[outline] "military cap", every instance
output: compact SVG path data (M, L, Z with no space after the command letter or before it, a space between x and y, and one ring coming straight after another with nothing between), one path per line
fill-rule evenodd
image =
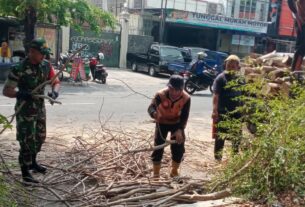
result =
M44 38L36 38L32 40L30 44L30 48L33 48L37 50L42 54L45 55L52 54L51 51L51 50L48 46Z

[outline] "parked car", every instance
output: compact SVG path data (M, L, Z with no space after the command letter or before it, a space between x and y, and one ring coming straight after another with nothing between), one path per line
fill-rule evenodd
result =
M182 49L184 50L186 54L184 55L189 56L193 59L191 60L197 59L197 53L201 52L205 52L209 50L209 49L197 47L183 47Z
M147 54L141 53L127 53L127 61L133 71L142 71L147 72L150 76L155 76L159 73L165 73L169 74L178 73L175 70L180 68L180 66L185 67L186 63L191 61L191 59L184 56L182 53L181 49L173 46L158 44L160 43L153 43L148 49ZM170 64L173 64L179 67L169 67Z
M222 72L224 69L224 61L228 56L228 54L226 53L215 51L208 50L207 52L206 50L207 57L205 59L206 63L210 66L216 66L216 69L218 73Z
M188 51L193 60L192 62L195 62L197 59L197 53L200 52L205 52L207 55L204 60L208 66L215 67L213 66L217 65L216 68L217 72L219 72L223 71L224 67L223 68L224 61L228 56L228 54L226 53L215 51L210 50L205 48L193 47L183 47L183 49ZM190 66L188 68L189 70L192 64L190 64Z

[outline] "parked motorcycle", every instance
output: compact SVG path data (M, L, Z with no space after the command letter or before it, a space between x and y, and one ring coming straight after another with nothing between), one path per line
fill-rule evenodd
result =
M57 65L59 66L57 67L58 69L62 68L62 67L68 60L72 53L73 52L69 50L69 51L61 53L60 54L59 59ZM72 65L73 60L71 60L69 64L66 65L66 68L64 68L64 71L68 72L67 68L70 67L71 63ZM63 81L64 76L63 71L62 74L61 72L59 76L58 76L61 81Z
M202 76L199 76L193 73L190 73L188 78L185 83L185 90L188 94L192 94L196 91L201 91L209 89L211 92L212 93L213 93L212 86L215 79L218 74L215 67L213 68L211 68L204 70Z
M89 66L90 66L91 71L93 80L98 80L103 84L107 83L106 82L106 79L108 75L107 70L106 72L106 67L102 64L98 64L98 60L94 57L93 56L90 60Z
M102 64L100 64L96 66L95 75L95 79L99 80L99 82L100 80L102 84L105 84L106 83L106 79L108 75L107 70L106 72L106 67Z

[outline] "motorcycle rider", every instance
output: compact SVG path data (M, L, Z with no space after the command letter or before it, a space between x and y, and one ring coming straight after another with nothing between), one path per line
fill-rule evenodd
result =
M197 55L197 60L192 66L191 71L194 73L198 76L200 81L203 81L204 79L204 70L206 70L207 66L206 62L204 60L205 57L207 57L207 54L204 52L199 52L197 53L198 57Z
M104 54L101 52L99 52L96 57L97 58L93 57L90 60L89 66L91 71L93 81L95 81L96 77L96 68L98 64L102 64L101 63L104 58Z
M98 60L94 57L93 56L90 60L89 66L91 71L92 76L92 80L95 81L95 75L96 65L98 64Z
M101 63L104 58L104 54L101 52L99 52L97 56L97 60L99 61L100 65Z

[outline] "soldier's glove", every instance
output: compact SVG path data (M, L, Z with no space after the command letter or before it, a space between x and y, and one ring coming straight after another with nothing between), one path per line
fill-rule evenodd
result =
M19 91L16 93L16 96L17 100L29 101L33 99L33 97L31 93L27 91L21 91L23 90Z
M179 129L177 130L171 135L172 139L175 139L179 145L180 144L181 144L185 141L184 138L185 140L182 129Z
M57 99L58 95L59 96L58 92L54 91L50 92L48 92L48 96L54 100Z

